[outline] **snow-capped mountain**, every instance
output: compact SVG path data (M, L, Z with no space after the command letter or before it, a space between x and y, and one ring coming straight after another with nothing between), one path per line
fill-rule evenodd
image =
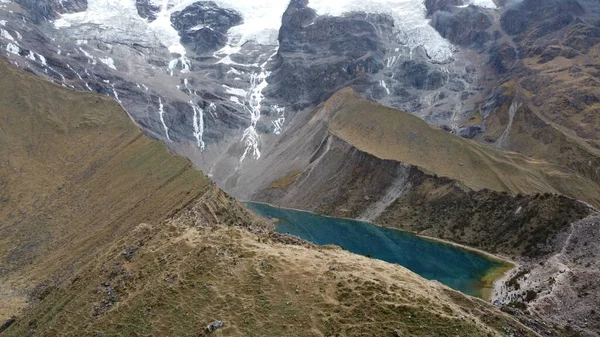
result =
M480 137L489 113L502 103L492 90L503 76L518 63L519 48L499 27L499 15L507 12L503 2L488 0L373 0L365 1L291 0L268 1L116 0L81 0L5 1L0 4L0 45L14 65L26 68L63 86L109 95L122 104L133 120L151 136L164 141L176 152L187 156L214 180L235 193L239 177L249 170L261 170L261 159L269 156L287 131L305 122L297 114L323 102L340 89L350 86L371 100L412 113L434 125L467 138ZM507 147L507 141L496 141L496 146Z
M456 57L459 48L440 36L430 23L424 2L416 0L338 1L251 1L130 0L126 1L108 0L34 1L19 0L2 2L2 45L15 65L28 68L65 86L111 95L122 104L136 122L154 137L165 140L174 150L183 144L195 144L201 168L208 169L224 152L236 156L239 163L248 158L259 159L264 136L281 133L296 110L320 103L335 91L350 84L355 84L372 99L410 111L428 120L458 129L457 121L473 106L465 98L477 91L478 83L475 67ZM472 3L483 8L496 8L492 1L479 0ZM303 84L290 85L292 79ZM231 164L232 169L238 169L239 164ZM460 7L472 2L461 2Z

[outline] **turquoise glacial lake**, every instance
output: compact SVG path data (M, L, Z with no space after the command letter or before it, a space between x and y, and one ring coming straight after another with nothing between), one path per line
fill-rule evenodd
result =
M354 253L401 265L427 279L436 280L452 288L473 296L485 297L490 288L482 281L485 276L492 275L507 268L507 264L487 257L483 254L435 241L426 239L404 231L380 227L365 222L321 216L312 213L275 207L258 203L246 203L247 206L261 216L277 219L275 226L278 232L294 235L318 245L324 245L331 244L341 246L346 250Z

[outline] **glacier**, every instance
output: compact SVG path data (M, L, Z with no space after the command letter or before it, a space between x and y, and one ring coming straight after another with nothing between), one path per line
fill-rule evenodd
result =
M153 0L152 4L161 8L155 21L149 22L138 15L134 0L89 0L87 12L64 14L53 23L59 28L72 27L84 24L98 25L94 38L105 40L115 39L135 42L147 45L156 41L168 48L170 52L185 55L186 51L179 41L179 34L172 26L170 20L171 14L184 9L198 0ZM429 25L429 21L425 16L424 0L313 0L308 4L320 15L338 16L348 12L361 11L368 13L388 13L394 18L401 41L412 49L422 46L433 61L445 62L452 56L454 47ZM282 15L288 6L289 0L262 0L250 1L228 0L216 0L215 3L221 7L233 9L241 13L244 18L244 23L229 30L230 45L240 46L250 40L262 45L277 45L277 37ZM496 8L492 0L469 0L469 4L490 8Z

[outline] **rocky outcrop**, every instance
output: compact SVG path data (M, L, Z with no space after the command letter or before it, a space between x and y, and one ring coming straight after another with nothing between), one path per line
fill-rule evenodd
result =
M156 15L160 10L160 6L154 4L149 0L136 0L136 5L137 11L140 17L147 19L150 21L152 21L156 20Z
M538 0L525 0L507 8L501 17L500 22L504 31L510 35L518 35L524 33L531 37L540 37L559 30L573 22L576 16L583 14L585 10L577 0L552 0L548 1Z
M478 125L468 125L470 126L466 126L459 128L457 134L460 136L464 138L471 139L475 138L476 136L484 131L482 126Z
M509 72L515 65L518 57L518 52L515 47L508 43L502 43L498 44L494 44L489 50L489 56L488 63L495 72L499 74L505 74Z
M441 35L455 44L462 46L473 46L476 48L482 48L491 38L491 34L485 30L492 26L493 21L492 17L479 7L471 5L466 7L455 7L448 10L441 10L435 11L432 15L432 25Z
M396 79L405 82L416 89L425 90L435 90L440 88L446 84L449 79L449 75L435 68L423 61L408 60L402 63L400 67L396 71L392 77Z
M4 332L6 330L17 321L15 317L10 317L2 322L2 324L0 324L0 333Z
M369 76L380 72L384 67L384 57L386 53L387 42L391 39L394 22L391 17L381 14L350 13L341 17L318 17L314 11L307 6L308 1L292 1L283 16L282 25L279 32L279 48L276 61L276 68L268 80L275 85L269 92L275 99L287 102L293 102L302 107L317 104L325 100L336 91L350 84L361 86L369 85Z
M183 10L172 14L170 19L174 27L179 31L181 38L181 42L195 52L200 54L217 50L224 46L227 41L227 31L232 27L241 23L243 19L240 14L233 10L221 8L215 3L211 1L205 2L199 1L187 7Z

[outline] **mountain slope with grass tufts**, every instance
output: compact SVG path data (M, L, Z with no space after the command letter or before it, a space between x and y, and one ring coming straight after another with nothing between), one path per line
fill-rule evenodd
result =
M329 100L325 107L332 115L329 125L330 132L358 149L385 160L393 160L416 166L427 172L453 179L473 190L488 189L513 193L533 194L541 192L559 193L582 199L596 205L600 205L600 188L590 180L565 167L540 160L535 160L516 153L498 150L451 134L442 130L430 126L422 120L410 114L361 99L359 95L348 90L343 90Z
M16 69L0 59L0 294L12 298L8 302L0 301L0 318L6 318L14 308L21 306L28 292L37 284L58 282L71 275L101 251L104 245L123 235L140 222L162 220L203 193L211 184L187 159L174 157L161 142L148 139L132 122L117 103L109 98L66 89Z
M426 281L403 267L352 254L335 247L317 247L294 238L274 233L265 225L246 214L231 218L230 213L241 206L215 188L196 201L195 205L177 214L173 219L158 225L142 224L109 246L91 263L69 282L61 286L46 289L39 303L28 311L6 332L5 336L22 336L32 332L41 336L148 336L207 336L206 327L216 321L224 324L210 336L431 336L505 336L506 332L518 336L537 336L509 316L479 299L467 297L438 283Z

